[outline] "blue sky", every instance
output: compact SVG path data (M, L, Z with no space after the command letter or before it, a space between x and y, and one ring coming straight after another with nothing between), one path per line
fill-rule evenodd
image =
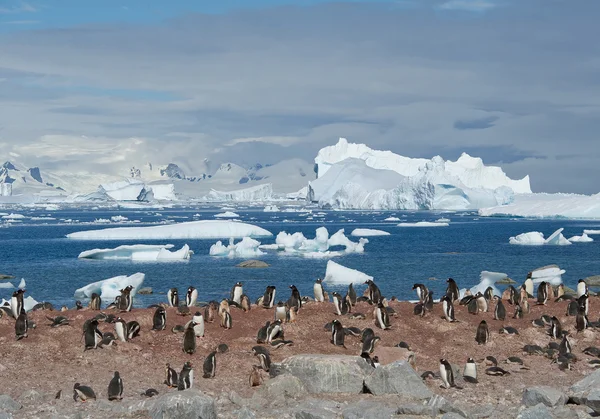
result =
M208 157L217 164L228 160L239 164L270 163L296 157L310 161L321 147L335 143L339 136L409 156L457 158L463 150L500 166L513 178L530 174L534 191L599 193L595 180L600 176L598 134L600 130L600 47L596 20L600 13L600 2L571 2L564 0L428 0L360 1L286 0L108 1L54 0L30 1L0 0L0 155L0 159L17 156L26 164L73 170L94 167L121 174L134 164L177 162L193 174L195 162Z

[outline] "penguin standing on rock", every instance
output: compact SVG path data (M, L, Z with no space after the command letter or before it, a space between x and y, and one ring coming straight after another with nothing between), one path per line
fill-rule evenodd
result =
M477 384L478 383L477 376L477 366L473 358L468 358L464 368L463 375L464 380L468 382L473 384Z
M275 321L279 320L283 322L284 321L286 320L287 315L286 308L283 302L279 301L275 310Z
M194 377L193 368L191 362L187 361L184 365L179 375L178 382L178 387L177 385L178 390L185 390L189 389L193 387L193 381Z
M19 289L13 293L11 299L10 307L13 317L13 318L17 319L21 312L24 307L24 300L23 295L25 292L25 290Z
M376 285L374 281L370 280L368 280L364 283L368 285L368 295L369 299L372 304L379 304L381 301L381 292L377 285Z
M290 285L291 293L290 299L288 301L288 305L290 308L296 308L297 312L302 306L302 303L301 296L299 291L295 285Z
M87 386L83 386L78 383L74 383L74 392L73 397L74 401L80 400L84 402L88 400L96 400L96 395L92 388Z
M352 283L350 283L348 287L347 295L351 306L355 306L357 302L357 295Z
M548 330L549 335L555 339L557 339L561 338L563 333L562 328L562 326L559 320L555 315L551 319L551 323L549 331Z
M132 306L133 302L133 298L131 294L132 289L133 291L133 286L130 285L120 290L121 293L119 297L118 309L123 312L127 312L131 311Z
M376 325L381 328L381 329L386 330L390 329L391 326L388 312L382 303L380 302L377 307L375 311L376 317Z
M217 352L213 351L207 357L204 362L203 367L203 378L211 378L215 377L216 371L216 353Z
M90 349L95 349L99 347L103 339L103 335L98 328L98 320L92 318L88 323L84 330L84 351Z
M540 305L545 305L548 300L548 289L545 281L543 281L539 284L537 292L537 304Z
M577 287L577 298L579 298L584 295L588 295L589 292L587 283L582 279L581 278L578 282Z
M100 310L101 308L101 299L100 295L96 293L92 293L91 298L89 305L89 308L92 310Z
M241 298L243 294L243 286L242 282L237 282L234 286L231 291L230 298L231 300L239 305L241 304Z
M205 328L203 314L202 316L201 312L197 311L193 316L191 321L194 323L193 329L196 337L204 337L204 330Z
M454 310L454 306L451 300L447 294L441 298L443 309L445 319L449 322L453 322L456 321Z
M123 390L123 382L118 371L114 371L114 375L109 384L108 389L108 400L111 401L118 400L122 400Z
M186 328L184 333L183 346L183 351L188 354L193 354L196 350L196 338L194 328L195 325L193 321L191 321Z
M162 307L158 307L155 311L154 315L153 316L153 325L152 330L159 331L161 331L165 329L166 325L166 312L164 308Z
M252 349L254 356L257 356L260 362L260 368L264 370L265 372L269 372L270 370L271 363L270 354L267 348L265 348L261 346L254 346Z
M427 287L423 284L419 283L417 283L413 285L412 289L416 291L420 303L424 303L425 302L427 297L428 291Z
M169 363L167 363L166 366L165 370L166 374L166 379L164 383L169 387L174 388L178 387L178 375L176 371L172 368L171 368Z
M15 324L15 328L16 340L19 340L23 338L27 338L28 336L29 323L27 315L24 308L21 308L21 312L17 318Z
M119 317L115 319L115 331L119 340L123 342L127 342L128 338L127 328L127 324L126 323L122 318Z
M446 295L448 295L450 299L453 303L459 300L459 290L457 284L453 278L448 278L447 283Z
M313 286L314 297L316 302L324 302L324 291L322 283L323 280L319 278L315 282Z
M443 383L443 387L447 389L451 387L456 387L454 379L454 374L451 366L449 362L445 359L441 359L440 362L439 369L440 373L440 377Z
M494 311L494 317L493 315L494 320L499 320L504 321L506 316L506 310L503 304L501 299L497 296L493 297L496 301L496 305Z
M187 291L186 296L186 304L188 308L195 306L198 296L198 292L196 288L192 286L190 286Z
M335 308L335 313L338 315L342 315L342 298L340 294L336 292L332 292L332 302Z
M249 377L249 383L250 387L253 387L258 386L262 384L264 380L261 374L258 366L254 365L253 364L251 373Z
M271 308L274 306L274 302L276 294L276 287L274 286L267 286L264 294L262 298L262 304L263 308Z
M178 289L176 288L170 288L168 292L167 293L167 297L169 305L169 306L174 307L178 307L179 305L179 300Z

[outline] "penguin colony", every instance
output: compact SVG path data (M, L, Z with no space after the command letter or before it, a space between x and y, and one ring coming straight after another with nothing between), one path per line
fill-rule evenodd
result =
M600 327L600 322L589 322L588 317L590 310L590 293L586 282L580 279L575 295L566 294L563 284L555 288L545 282L538 283L536 291L530 274L518 290L511 284L501 296L494 295L492 288L472 295L468 290L461 299L457 282L449 277L445 294L434 304L433 293L423 284L415 284L412 288L419 298L413 309L414 316L427 317L438 311L441 318L450 323L460 322L461 316L476 316L491 313L473 330L474 344L485 345L491 342L493 330L498 330L498 335L519 335L517 328L502 325L513 309L513 318L522 318L530 313L530 304L542 306L568 300L566 315L575 318L570 327L564 327L556 316L543 315L530 321L533 327L546 329L550 342L547 347L532 344L523 346L523 354L545 356L562 370L570 370L573 363L577 362L569 336L587 329ZM257 362L248 373L248 385L254 387L262 384L271 367L271 351L295 344L290 340L285 340L284 328L301 320L301 308L308 303L332 304L332 320L323 327L330 335L330 344L349 350L346 342L350 339L360 340L360 355L373 369L379 367L379 358L373 355L377 346L385 339L386 331L394 327L392 319L398 316L373 280L367 280L364 294L358 298L353 285L349 285L343 297L339 292L326 293L322 280L318 279L313 285L314 299L302 295L294 285L290 285L290 295L287 301L276 300L277 291L275 286L267 286L263 295L256 300L254 307L273 311L273 320L265 323L256 333L256 345L248 349ZM133 310L132 286L122 289L119 296L107 306L106 312L113 310L116 314L107 314L103 311L85 321L83 328L83 351L100 350L106 346L132 341L141 333L166 333L167 307L175 308L169 312L191 317L186 323L172 328L171 333L181 333L181 351L191 356L197 353L197 341L205 336L205 322L217 322L225 330L234 328L234 318L253 308L241 282L237 282L231 290L230 297L218 302L198 303L198 289L190 286L180 300L177 288L168 289L166 303L149 306L154 310L151 329L144 331L136 320L126 321L119 316ZM440 387L460 389L478 383L478 364L485 364L485 375L502 376L510 374L492 354L483 359L466 358L462 372L446 358L439 359L439 372L425 371L420 375L424 380L439 379ZM15 318L15 339L27 339L29 330L36 326L29 321L23 303L24 290L20 289L13 293L10 306L0 307L0 317L5 316ZM196 359L189 358L178 371L166 362L163 385L180 390L194 388ZM201 378L210 379L216 376L219 355L228 351L227 344L221 344L203 358ZM107 390L108 400L117 401L123 398L124 384L119 372L115 371ZM95 400L97 395L90 386L76 383L73 388L73 400L78 401ZM360 328L343 326L344 318L372 321L371 327ZM394 346L408 349L408 363L417 371L416 354L405 341ZM46 317L53 328L69 325L67 316ZM529 369L518 356L511 356L502 362L525 370ZM92 311L100 311L102 302L99 295L93 294L87 308ZM582 350L584 354L600 358L600 349L592 346ZM33 310L53 310L52 304L40 303ZM158 390L151 388L141 395L149 397L159 394ZM598 359L590 361L592 367L600 366ZM85 309L79 300L76 304L76 310ZM366 309L366 313L356 312L357 307Z

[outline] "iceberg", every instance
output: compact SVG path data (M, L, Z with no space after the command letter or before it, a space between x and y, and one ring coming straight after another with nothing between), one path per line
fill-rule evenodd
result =
M146 275L142 273L136 273L130 276L123 275L95 282L85 286L76 290L74 294L74 299L82 299L91 298L92 293L97 293L105 301L111 301L120 295L120 290L130 285L134 288L131 292L132 298L137 292L143 283Z
M558 217L565 218L592 219L596 219L600 218L600 194L591 195L565 194L560 193L556 194L534 193L536 194L519 194L514 196L513 202L506 205L487 207L479 209L479 216L501 216L543 218L554 218Z
M113 249L95 249L84 251L79 254L78 258L83 259L109 259L113 260L126 259L136 261L159 261L182 260L188 260L193 253L187 244L183 246L180 250L174 251L169 251L175 246L171 244L163 245L149 245L140 244L136 245L125 245L119 246Z
M396 217L389 217L385 219L382 221L391 222L396 222L400 221L400 218Z
M237 202L262 201L272 199L273 193L272 183L268 183L243 189L231 191L220 191L213 189L204 197L205 200L212 201L239 201Z
M584 232L584 234L589 235L596 235L600 234L600 230L585 229Z
M222 242L220 241L210 247L209 254L211 256L219 256L238 257L247 258L260 256L264 254L259 248L260 242L249 237L245 237L239 242L235 244L233 238L230 239L228 246L224 246Z
M114 240L156 240L179 239L201 239L238 238L248 237L255 238L271 237L272 233L260 227L245 223L222 220L201 220L199 221L194 221L146 227L121 227L96 230L90 230L71 233L66 236L71 239Z
M569 245L572 243L562 235L563 228L560 228L553 233L548 239L545 239L543 233L539 232L531 232L523 233L513 237L509 237L509 243L515 245Z
M262 249L273 249L282 250L288 253L296 253L308 257L332 257L350 253L364 253L364 245L368 243L368 239L360 238L358 242L351 241L344 233L345 229L340 229L330 237L328 230L324 227L319 227L316 231L316 235L314 239L307 239L302 233L298 232L290 234L284 231L280 232L276 237L275 246L271 245L266 245L259 247ZM345 248L343 252L336 251L332 252L328 250L333 246L342 246Z
M32 296L28 296L24 298L23 303L25 311L27 312L31 311L36 304L38 304L38 301L31 297ZM0 306L8 307L12 306L10 300L1 299L3 300L0 304Z
M374 236L385 236L390 235L390 233L385 231L374 229L356 228L358 229L354 229L351 233L351 236L367 237Z
M13 284L9 282L1 282L0 285L0 289L11 289L15 288Z
M568 239L569 242L574 243L581 243L592 242L595 240L594 239L590 237L585 232L580 236L573 236Z
M557 230L547 239L546 240L545 244L552 245L571 245L572 243L565 238L562 233L562 232L565 228L561 228Z
M352 283L355 284L363 284L368 280L372 280L373 277L357 270L345 267L333 261L329 260L327 263L326 271L324 281L333 284L337 284L344 285Z
M448 223L438 222L430 222L420 221L422 222L410 223L406 222L397 224L397 227L448 227L449 225Z
M238 218L239 216L239 214L229 211L225 211L227 212L216 214L213 216L216 218Z
M549 265L544 267L538 268L532 271L532 280L534 284L538 284L544 281L554 286L560 285L562 282L562 275L566 272L564 269L560 269L557 265Z
M492 287L494 294L500 296L501 294L497 287L495 285L496 282L501 280L507 278L508 274L498 272L482 271L480 274L480 282L476 285L470 288L470 292L474 295L481 291L482 295L488 287ZM460 294L464 296L464 291Z
M2 216L2 219L11 220L18 220L26 218L25 216L21 214L11 213L10 214Z

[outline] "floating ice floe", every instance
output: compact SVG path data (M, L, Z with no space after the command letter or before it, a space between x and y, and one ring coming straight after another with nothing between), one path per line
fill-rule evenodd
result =
M45 206L45 210L48 211L57 211L61 208L57 205L53 204L49 204Z
M560 285L562 282L562 275L566 272L564 269L560 269L558 265L550 265L539 268L532 271L532 280L535 285L544 281L554 286Z
M266 212L278 212L280 211L277 205L266 205L263 211Z
M600 234L600 230L585 229L584 232L584 234L591 235L598 235Z
M21 214L11 213L10 214L2 216L2 219L11 220L15 220L27 218L25 216Z
M230 239L228 247L226 246L220 241L210 247L209 254L211 256L217 256L240 257L244 258L260 256L265 253L259 250L260 242L248 237L244 237L239 243L235 243L233 238Z
M568 239L570 242L575 243L581 243L592 242L595 240L594 239L590 237L585 232L580 236L573 236Z
M144 227L121 227L96 230L91 230L72 233L67 235L68 238L75 239L116 240L157 240L180 239L201 239L238 238L249 237L254 238L271 237L272 233L260 227L251 224L222 220L201 220L196 221L177 223L173 224Z
M214 215L215 218L238 218L239 216L239 214L230 211L226 211L226 212Z
M400 218L396 217L389 217L385 219L382 221L391 222L396 222L400 221Z
M400 223L396 225L399 227L446 227L450 225L448 223L440 222L430 222L420 221L422 222L410 223Z
M128 218L124 216L120 215L115 215L117 216L112 216L111 219L112 222L123 222L128 221Z
M351 241L344 233L344 229L341 229L330 237L328 231L325 227L321 227L316 230L316 235L314 239L307 239L302 233L298 232L290 234L284 231L280 232L277 236L275 245L261 245L260 248L264 250L277 250L284 251L289 254L296 254L312 258L322 258L339 256L343 254L354 253L363 253L365 244L369 242L367 238L360 238L358 242ZM342 251L332 251L328 250L333 246L342 246L346 249Z
M351 236L367 237L374 236L385 236L390 235L390 233L385 231L374 229L368 229L356 228L358 229L354 229L351 233Z
M437 223L450 223L451 220L447 218L440 218L434 221Z
M79 254L78 258L93 259L125 259L137 261L160 261L183 260L188 260L193 253L187 244L180 249L175 251L169 251L175 246L171 244L163 245L151 245L139 244L137 245L127 245L119 246L113 249L95 249L84 251Z
M545 239L543 233L539 232L531 232L523 233L513 237L509 237L509 243L516 245L530 245L528 246L537 245L568 245L573 244L562 235L563 227L554 232L551 236Z
M91 298L92 293L97 293L105 301L111 301L120 295L120 290L130 285L134 288L131 292L131 296L135 295L143 283L146 275L142 273L136 273L130 276L123 275L95 282L85 286L76 290L74 296L75 299L80 299Z
M100 224L110 224L112 220L108 219L99 218L94 220L93 223Z
M326 282L334 284L360 284L373 279L373 277L357 270L343 266L333 261L329 260L327 264L324 280Z
M9 282L0 282L0 289L11 289L15 288L13 284Z

